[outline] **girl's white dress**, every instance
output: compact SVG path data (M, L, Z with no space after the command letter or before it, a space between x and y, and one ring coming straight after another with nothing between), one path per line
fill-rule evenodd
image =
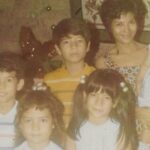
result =
M78 136L78 140L76 142L77 149L75 150L116 150L117 139L119 131L119 124L116 122L110 119L104 123L100 125L95 125L88 121L84 124L83 125L80 129L80 135Z
M49 142L49 143L45 149L42 150L62 150L59 146L52 142ZM32 150L29 146L27 142L26 141L24 142L20 145L13 150Z
M150 150L150 144L145 144L141 142L139 144L138 150Z
M141 109L141 112L139 108L139 112L138 110L137 113L138 114L140 115L137 115L137 124L140 128L139 128L141 131L142 133L142 130L147 129L145 130L150 130L150 124L149 126L150 118L150 68L145 75L142 86L140 95L139 95L138 99L138 103L139 107L146 107L149 109ZM150 150L150 144L147 144L140 142L138 150Z
M138 99L138 103L140 107L150 107L150 68L145 75L142 85L141 91L139 96Z

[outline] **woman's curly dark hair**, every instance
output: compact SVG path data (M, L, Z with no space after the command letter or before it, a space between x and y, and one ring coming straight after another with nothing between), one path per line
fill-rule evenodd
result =
M145 20L145 16L147 12L147 10L146 6L142 0L104 0L104 1L101 6L99 10L99 13L101 17L103 23L110 35L113 37L111 29L111 26L113 19L119 18L121 15L121 14L130 12L133 13L134 16L138 27L136 37L143 31L144 24Z

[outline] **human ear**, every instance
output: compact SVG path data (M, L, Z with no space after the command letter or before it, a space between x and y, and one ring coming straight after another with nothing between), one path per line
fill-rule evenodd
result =
M22 126L21 119L16 118L17 126L18 131L22 134L23 127Z
M19 91L23 88L24 84L24 79L20 79L17 85L17 91Z
M83 99L84 103L86 103L87 95L85 91L83 91Z
M116 100L113 105L112 107L115 108L116 108L116 107L118 104L118 100Z
M56 128L55 127L54 123L52 126L52 129Z
M56 44L55 43L54 47L57 53L60 55L62 54L60 49L58 45Z
M90 50L91 42L88 42L87 45L87 50L86 51L88 52Z

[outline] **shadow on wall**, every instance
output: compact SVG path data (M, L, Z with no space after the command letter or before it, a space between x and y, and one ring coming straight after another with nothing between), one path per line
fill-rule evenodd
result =
M37 40L35 36L30 27L22 26L20 31L19 38L20 49L24 59L26 60L27 64L26 73L27 71L26 78L27 78L31 80L34 78L43 78L43 75L47 72L51 71L55 69L61 65L62 61L61 59L55 59L57 56L57 54L54 48L54 45L52 41L47 41L42 44L41 42Z
M100 35L98 31L99 30L95 28L95 25L89 22L89 24L88 22L91 32L91 44L89 52L88 52L86 57L85 60L88 64L94 66L95 57L97 52L98 52L100 43Z

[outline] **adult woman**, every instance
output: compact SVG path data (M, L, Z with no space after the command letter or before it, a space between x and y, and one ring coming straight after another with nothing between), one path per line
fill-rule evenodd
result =
M108 51L104 53L104 55L97 58L95 64L97 68L110 68L118 70L118 71L124 75L126 79L130 82L134 89L135 89L136 77L140 69L140 66L143 62L147 54L147 49L146 45L140 43L135 40L143 29L144 24L144 20L146 12L146 8L142 0L105 0L102 4L100 10L100 14L105 27L114 41L115 42L115 46L111 49Z
M109 50L99 57L97 57L95 64L97 68L109 68L117 70L122 74L123 74L126 79L132 85L134 90L136 90L136 79L140 70L140 68L144 61L146 57L147 53L147 46L143 44L136 41L136 40L140 33L143 29L144 25L144 19L147 12L146 7L142 0L104 0L104 1L101 6L100 11L101 18L107 30L114 41L114 43L115 43L113 48ZM147 120L146 122L142 120L143 116L148 115L147 111L150 111L150 110L145 110L145 108L138 107L136 110L137 112L138 129L141 141L145 143L150 143L150 132L147 131L148 130L150 131L150 125L147 124ZM149 128L143 128L148 126L149 126Z

